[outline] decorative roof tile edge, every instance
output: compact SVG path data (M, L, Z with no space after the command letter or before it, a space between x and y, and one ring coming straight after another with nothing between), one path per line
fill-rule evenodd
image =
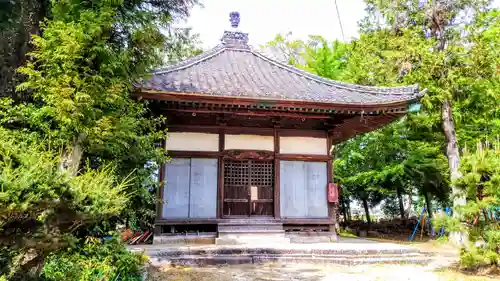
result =
M406 107L409 101L415 101L419 98L406 99L380 103L381 102L363 103L364 104L356 103L336 103L321 101L306 101L302 99L289 99L283 100L266 97L261 97L231 96L215 96L210 94L194 92L174 92L158 90L144 89L140 89L139 95L143 94L156 96L159 95L165 97L159 100L166 100L174 97L177 100L183 99L184 100L190 100L194 98L199 98L209 100L214 103L224 101L230 103L234 103L235 101L239 101L243 103L262 103L264 102L280 104L288 104L299 103L305 106L312 106L316 107L319 106L327 108L340 107L345 108L347 107L359 109L359 110L386 107L392 107L405 105Z

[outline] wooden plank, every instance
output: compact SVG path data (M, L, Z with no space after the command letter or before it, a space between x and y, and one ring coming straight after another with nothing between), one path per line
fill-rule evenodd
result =
M211 151L169 151L168 150L167 155L172 157L173 158L217 158L221 155L219 152Z
M281 217L280 208L281 203L280 202L280 161L277 156L279 155L280 147L280 133L279 126L275 126L274 131L274 151L275 155L274 164L274 217L278 219Z
M190 166L191 160L184 158L175 158L166 164L165 175L166 178L165 183L165 188L163 200L167 202L164 204L162 216L164 218L189 218L189 197L190 175Z
M327 163L321 162L305 162L305 167L306 181L305 188L307 196L306 201L307 199L307 217L321 217L328 218L328 206L326 189L327 185Z
M190 180L190 196L189 218L216 218L217 214L217 177L218 159L191 159Z
M313 230L327 230L329 229L328 226L319 226L313 225L315 226L299 224L291 225L290 224L282 227L284 228L282 229L287 230L304 229L308 231Z
M304 187L306 178L304 166L304 162L300 161L282 161L280 163L280 203L281 201L280 210L282 218L303 218L307 217L307 196L306 190Z
M226 198L222 201L226 202L241 203L247 203L251 201L248 199L240 199L234 198L228 199L230 198Z

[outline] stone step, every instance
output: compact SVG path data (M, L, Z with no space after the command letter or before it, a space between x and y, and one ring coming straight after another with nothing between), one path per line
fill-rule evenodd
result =
M283 231L283 225L282 223L266 221L256 220L249 220L251 221L243 220L235 220L237 221L230 220L232 221L223 222L218 224L217 228L219 232L247 232L251 233L251 232L255 233L265 231Z
M229 264L240 264L263 263L270 262L293 263L337 264L348 265L371 264L429 264L434 261L433 257L419 255L421 256L391 256L387 257L383 256L363 257L322 256L310 256L256 255L241 255L237 256L233 255L203 256L193 255L184 255L165 258L159 258L159 260L167 261L173 264L186 265L206 265Z
M324 243L337 242L339 238L335 235L336 236L293 236L287 235L285 236L291 239L289 240L293 243L302 244L309 244Z
M230 219L219 222L218 225L277 225L282 225L282 223L273 219Z
M226 236L220 237L215 240L216 245L257 245L262 244L273 245L277 245L290 244L290 239L283 236L276 236L272 235L262 238L260 234L258 238L256 235L246 236L232 236L228 235Z
M229 233L239 234L285 234L285 231L281 229L270 229L250 228L252 229L245 228L241 228L239 229L219 229L218 234L231 234Z
M432 253L421 253L417 248L391 249L352 249L330 248L326 247L321 249L305 247L306 248L295 248L298 246L292 244L281 247L274 245L265 246L260 243L256 246L219 246L204 247L160 248L147 248L147 255L154 256L166 257L188 255L207 256L230 255L270 255L279 254L282 256L295 256L299 255L308 256L333 256L350 257L354 258L358 257L389 256L416 256L420 255L427 256L432 256Z

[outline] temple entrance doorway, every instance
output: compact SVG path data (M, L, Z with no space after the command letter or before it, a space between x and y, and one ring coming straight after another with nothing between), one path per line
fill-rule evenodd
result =
M223 217L246 217L253 216L274 217L274 160L225 160L224 165L224 182L223 213Z

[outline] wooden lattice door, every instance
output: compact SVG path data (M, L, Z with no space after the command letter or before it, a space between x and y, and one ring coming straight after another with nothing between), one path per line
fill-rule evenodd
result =
M274 216L274 162L262 160L225 160L224 167L224 195L223 216Z

